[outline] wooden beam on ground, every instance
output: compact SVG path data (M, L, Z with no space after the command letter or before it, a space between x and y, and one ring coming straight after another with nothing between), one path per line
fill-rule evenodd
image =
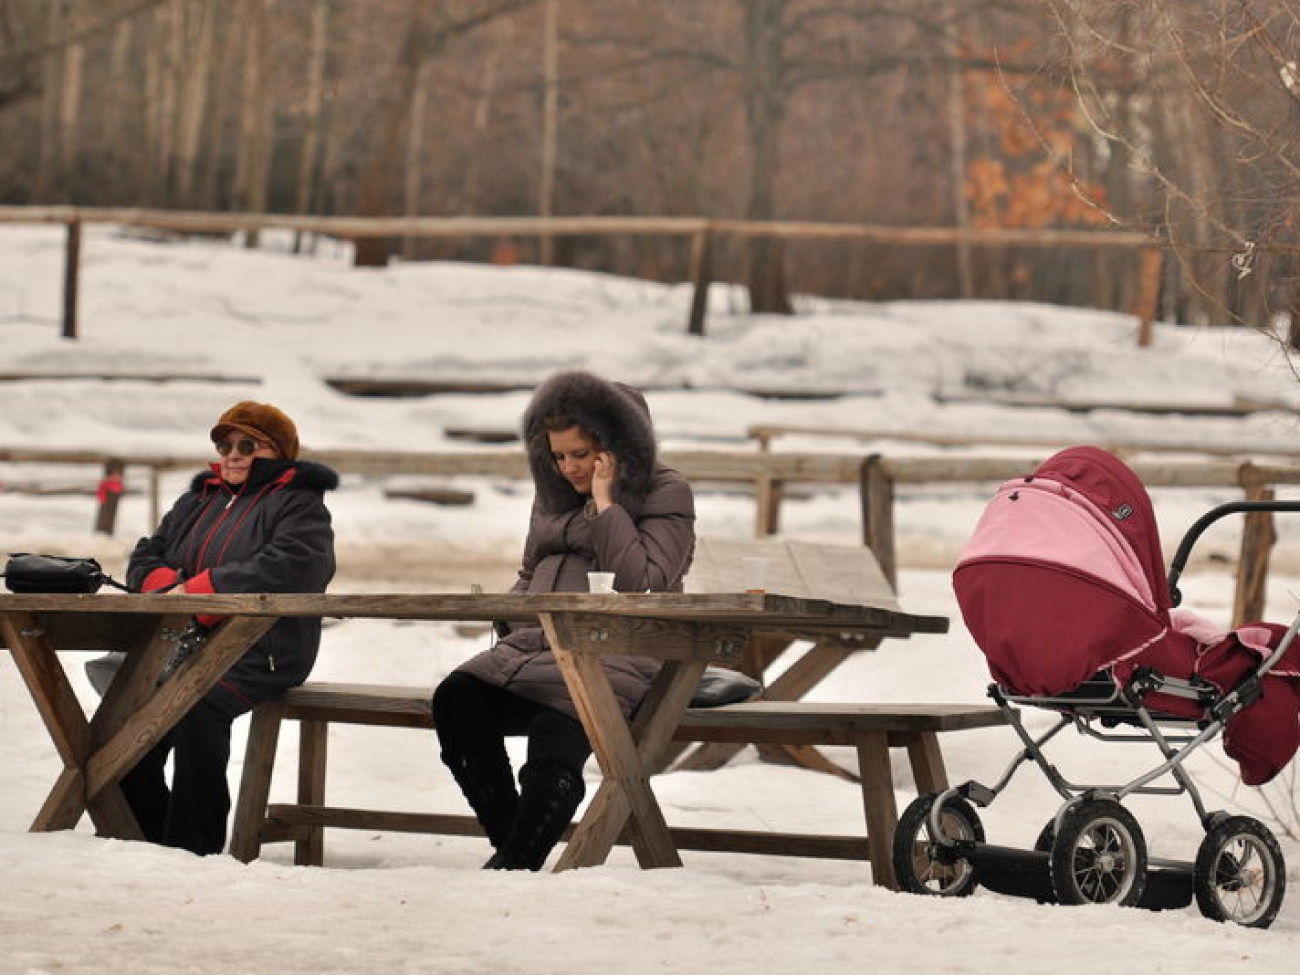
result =
M427 488L393 488L385 489L384 496L389 499L418 501L447 506L465 506L473 503L475 496L474 492L445 487L431 487Z
M464 380L358 377L326 377L324 383L347 395L366 397L409 397L448 394L493 394L530 390L535 386L530 382L496 382L488 380Z
M160 383L186 382L259 385L262 381L260 377L180 373L173 372L165 374L61 372L31 370L0 372L0 382L71 381L86 380L100 382L137 382Z

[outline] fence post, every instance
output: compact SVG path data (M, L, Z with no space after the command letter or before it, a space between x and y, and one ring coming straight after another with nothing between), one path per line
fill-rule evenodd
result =
M151 531L159 525L161 519L160 494L160 468L152 464L149 468L149 527Z
M783 493L784 484L766 472L755 479L755 489L757 506L755 538L763 538L776 534L779 528L779 509Z
M872 454L865 458L860 467L860 497L863 526L863 543L874 553L883 573L893 589L897 590L897 573L893 516L894 486L893 480L884 469L884 458L878 454Z
M1267 581L1271 550L1277 539L1273 515L1271 511L1250 511L1244 516L1232 620L1233 627L1262 619L1265 612ZM1241 465L1239 476L1247 501L1269 501L1275 498L1274 489L1262 483L1256 466L1248 462Z
M94 530L98 533L113 535L118 504L124 489L123 480L125 465L121 460L110 458L105 462L103 476L97 488L97 500L99 505Z
M1153 339L1153 324L1157 313L1161 273L1163 266L1163 251L1157 246L1142 247L1140 252L1137 291L1134 308L1134 313L1139 320L1138 347L1149 347Z
M79 266L81 235L81 221L73 220L67 224L66 234L62 332L62 338L78 339L78 314Z
M706 227L703 231L697 232L692 238L691 271L694 287L688 325L688 334L701 336L705 335L705 321L707 306L707 299L711 276L712 254L712 232Z

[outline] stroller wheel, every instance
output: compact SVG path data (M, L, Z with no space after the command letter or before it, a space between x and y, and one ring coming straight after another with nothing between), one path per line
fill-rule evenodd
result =
M940 813L940 827L943 839L958 842L958 846L945 845L934 832L930 814L939 794L929 794L918 798L907 806L900 818L894 835L892 861L900 889L911 893L955 897L969 896L979 884L975 865L960 855L959 844L984 841L983 827L973 807L962 797L951 796L945 800Z
M1285 891L1285 867L1282 852L1272 833L1256 819L1235 815L1213 824L1199 847L1193 872L1193 888L1199 909L1205 917L1218 921L1230 921L1247 927L1268 928L1280 909Z
M1109 799L1087 799L1074 804L1065 813L1051 848L1050 871L1051 881L1059 904L1114 904L1125 906L1136 904L1141 898L1146 881L1147 855L1144 837L1134 817L1116 801Z

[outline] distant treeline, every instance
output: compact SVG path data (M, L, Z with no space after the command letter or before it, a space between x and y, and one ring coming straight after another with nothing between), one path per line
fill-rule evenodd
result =
M628 215L848 222L906 227L1126 230L1152 234L1168 253L1161 288L1161 316L1188 322L1265 324L1290 307L1296 238L1298 70L1289 53L1300 21L1300 0L1150 0L1141 4L1103 0L0 0L0 204L62 203L342 215ZM815 241L730 241L713 249L714 277L747 283L757 310L788 311L791 291L860 298L1006 297L1122 308L1133 252ZM674 281L689 276L691 251L680 239L569 236L551 239L367 241L362 256L547 262Z

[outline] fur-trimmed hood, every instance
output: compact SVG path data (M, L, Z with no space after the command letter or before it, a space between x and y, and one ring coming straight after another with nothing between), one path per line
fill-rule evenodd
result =
M554 514L583 506L587 500L560 474L552 455L544 420L560 415L596 437L602 449L616 457L617 471L613 496L634 517L639 514L653 481L656 468L656 447L653 426L644 397L633 388L580 371L565 371L552 376L538 387L523 417L523 433L540 509Z

